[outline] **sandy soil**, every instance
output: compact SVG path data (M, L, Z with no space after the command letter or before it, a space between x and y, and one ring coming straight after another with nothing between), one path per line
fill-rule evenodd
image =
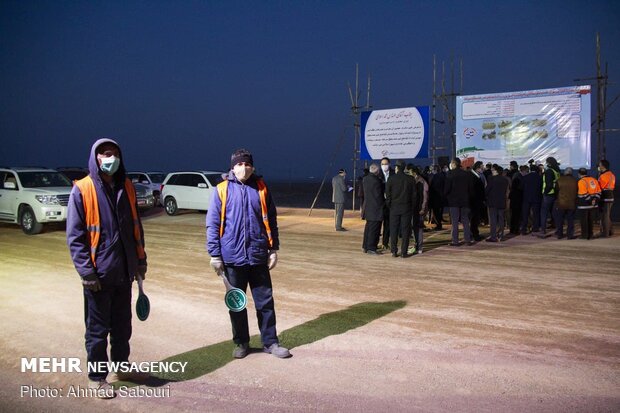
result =
M84 365L83 306L80 283L70 261L62 229L51 230L36 236L25 236L17 226L0 225L0 314L2 318L0 341L0 411L146 411L283 412L294 411L495 412L620 411L620 236L590 241L517 237L500 244L480 243L472 247L441 247L408 259L361 254L362 223L353 212L345 216L346 233L334 232L331 210L315 210L310 218L306 210L279 208L282 248L273 275L279 331L283 337L308 322L361 303L401 302L396 309L340 334L328 335L291 349L294 357L284 360L256 351L243 360L231 360L192 380L168 383L152 389L167 389L169 397L120 397L107 401L88 398L22 396L21 386L60 388L63 395L71 385L86 385L86 376L78 373L21 373L20 357L80 357ZM230 340L230 323L223 302L224 286L208 266L209 258L204 247L204 214L189 212L173 217L157 214L143 220L150 264L145 287L152 303L151 316L145 323L134 318L133 361L156 361ZM254 314L250 314L251 334L257 334ZM431 234L431 240L445 238L445 234Z

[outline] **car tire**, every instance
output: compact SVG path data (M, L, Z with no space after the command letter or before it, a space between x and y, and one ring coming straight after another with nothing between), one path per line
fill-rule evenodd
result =
M43 224L38 222L34 213L31 207L26 206L22 208L19 219L19 223L24 233L28 235L33 235L37 234L41 232L43 228Z
M166 213L171 216L176 215L178 211L178 207L176 201L173 197L170 196L165 199L164 206Z

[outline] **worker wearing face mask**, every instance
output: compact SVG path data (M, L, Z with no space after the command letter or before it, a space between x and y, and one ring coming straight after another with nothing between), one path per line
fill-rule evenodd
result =
M84 299L85 340L88 363L104 363L108 361L107 349L109 336L111 362L127 362L130 352L129 340L132 334L131 315L131 285L135 277L144 279L147 268L142 225L137 210L135 190L130 180L126 177L122 154L119 145L113 140L104 138L97 141L92 145L89 163L89 175L77 182L72 190L68 204L66 230L67 241L73 263L82 280ZM89 386L99 398L111 398L115 396L114 388L106 381L108 373L106 367L88 372ZM117 372L115 380L134 380L147 378L137 374Z
M225 276L233 287L239 288L245 292L249 283L254 301L264 351L280 358L290 357L288 349L280 346L276 330L276 319L270 271L276 266L279 243L276 208L270 193L263 180L254 173L254 164L252 154L244 149L239 149L231 155L231 169L226 180L217 185L217 193L212 198L206 219L207 249L211 258L211 266L218 275ZM229 311L232 326L234 347L233 358L243 358L248 355L250 338L248 322L247 309L237 312Z

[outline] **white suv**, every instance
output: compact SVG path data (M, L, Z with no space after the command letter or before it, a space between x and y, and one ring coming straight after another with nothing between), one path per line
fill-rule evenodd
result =
M43 168L0 168L0 221L18 223L26 234L31 235L40 233L43 228L43 223L62 222L66 220L68 201L72 186L70 180L56 170Z
M222 175L227 173L218 171L197 171L195 172L175 172L168 174L161 187L161 197L165 210L168 215L175 215L179 209L192 209L206 211L208 208L217 184L223 181Z

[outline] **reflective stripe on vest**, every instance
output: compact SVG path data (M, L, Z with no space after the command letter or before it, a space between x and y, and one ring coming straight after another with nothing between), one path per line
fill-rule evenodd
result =
M549 195L553 195L555 192L556 184L560 176L560 173L556 171L552 168L548 168L553 172L554 176L554 178L552 186L553 186L549 193ZM545 191L546 183L546 179L544 176L543 181L542 192L544 195Z
M261 206L261 213L264 226L267 234L270 247L273 247L273 240L268 218L267 200L267 188L262 179L256 179ZM222 204L220 216L220 228L219 232L220 238L224 235L224 230L226 207L228 184L228 180L225 180L217 185L217 191Z
M91 259L94 267L96 267L96 263L95 259L97 248L99 243L101 226L97 195L94 184L90 175L75 182L79 189L82 195L86 225L89 234ZM136 250L139 259L145 259L144 243L141 236L139 221L136 205L136 198L135 189L129 179L125 179L125 188L129 201L131 209L134 229L133 232L136 243Z

